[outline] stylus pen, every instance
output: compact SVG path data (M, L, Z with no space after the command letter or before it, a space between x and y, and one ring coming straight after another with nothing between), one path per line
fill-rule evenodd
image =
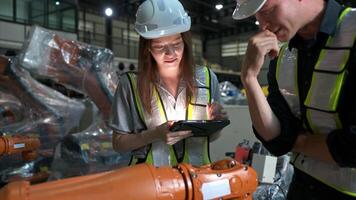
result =
M206 107L210 104L213 104L215 102L213 98L212 98L210 103L208 103L208 105L204 104L192 103L189 104L196 106Z

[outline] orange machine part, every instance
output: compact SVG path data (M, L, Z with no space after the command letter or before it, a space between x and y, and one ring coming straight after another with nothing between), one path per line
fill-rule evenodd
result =
M30 160L34 160L37 156L37 151L40 145L40 143L39 138L35 137L16 135L14 136L0 136L0 156L7 154L12 155L10 154L22 153L22 156L24 160L28 161Z
M31 186L28 182L24 181L14 182L10 183L0 190L0 199L5 200L58 200L101 199L160 200L196 200L203 199L203 195L201 191L201 185L205 182L209 182L219 180L223 178L230 180L231 194L219 197L222 199L251 199L251 193L257 188L257 179L256 174L253 169L247 167L245 168L235 163L235 165L228 165L228 168L213 169L214 165L206 165L200 168L193 167L188 164L180 164L176 168L166 167L157 167L147 164L141 164L131 167L123 168L115 171L86 176L79 177L44 183Z
M219 197L219 199L225 199L248 200L252 200L252 193L256 190L258 182L257 179L257 173L251 168L246 165L242 165L234 160L230 160L226 159L221 161L196 168L184 163L179 165L181 166L179 167L188 169L192 184L192 188L194 188L193 195L193 199L204 199L204 193L202 189L203 185L209 183L220 181L225 181L229 183L230 193Z

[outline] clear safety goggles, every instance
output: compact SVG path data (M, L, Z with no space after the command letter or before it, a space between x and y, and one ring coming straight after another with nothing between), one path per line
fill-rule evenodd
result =
M184 44L183 40L180 41L172 44L160 45L152 45L152 47L150 49L151 52L155 54L161 54L165 53L169 51L172 51L177 52L183 50L184 46Z

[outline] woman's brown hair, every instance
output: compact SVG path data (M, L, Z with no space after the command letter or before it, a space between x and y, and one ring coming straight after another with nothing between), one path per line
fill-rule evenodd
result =
M139 44L138 67L139 74L138 75L138 90L141 101L145 110L149 113L152 111L151 102L154 87L158 82L157 77L158 71L157 64L155 60L152 56L149 50L151 45L151 40L140 37ZM181 33L184 44L184 50L181 62L180 61L181 77L183 77L186 84L186 103L188 104L189 100L195 93L195 70L193 54L192 47L192 40L190 31Z

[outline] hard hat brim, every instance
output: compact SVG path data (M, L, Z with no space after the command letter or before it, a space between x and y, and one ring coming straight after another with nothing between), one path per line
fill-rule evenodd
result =
M154 39L169 36L184 32L190 30L190 27L187 26L187 27L183 29L184 28L178 27L170 29L164 29L160 30L158 29L154 31L150 31L145 33L140 33L140 35L146 39Z
M190 17L187 17L186 20L186 24L178 25L173 25L169 27L158 28L154 30L151 30L144 32L143 31L138 29L139 28L135 26L135 30L143 37L147 39L154 39L162 37L169 36L179 33L185 32L190 30L191 26L191 22Z
M248 0L239 5L238 3L232 15L232 18L236 20L240 20L245 19L257 13L262 7L266 2L268 0Z

